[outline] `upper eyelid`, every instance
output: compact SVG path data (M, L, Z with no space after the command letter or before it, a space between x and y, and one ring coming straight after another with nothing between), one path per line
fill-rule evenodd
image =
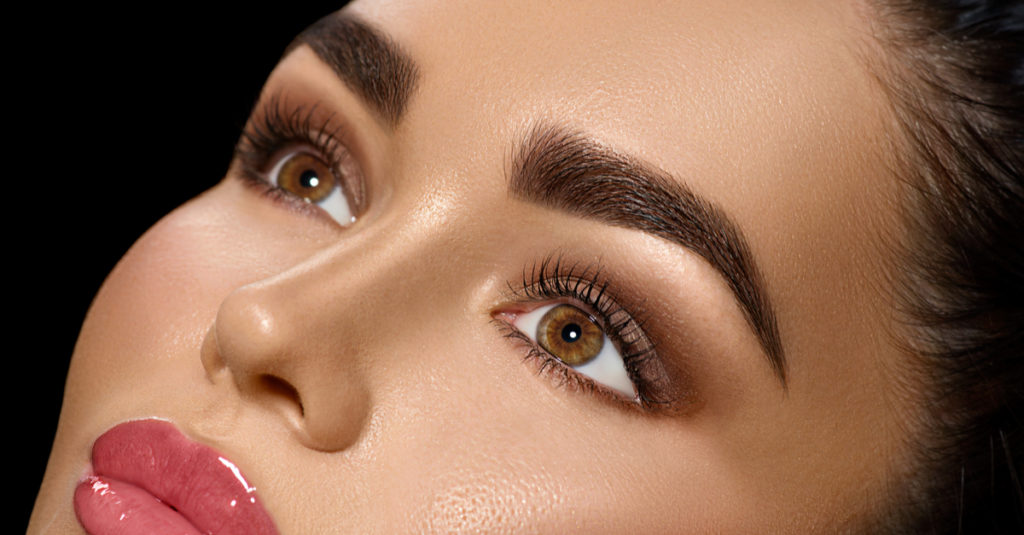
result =
M517 295L511 294L513 299L519 299L518 305L530 308L527 312L532 312L545 306L562 303L571 305L578 308L596 321L606 336L617 345L622 353L623 358L628 358L636 356L636 352L626 350L632 348L633 343L623 339L623 335L639 330L641 336L649 347L643 348L639 353L645 353L653 350L653 344L643 330L642 321L637 319L632 313L619 304L609 295L604 292L600 294L603 306L582 300L570 295L540 295L532 291ZM577 283L592 284L584 279L574 280L569 284L576 286ZM611 316L620 316L619 321L615 321ZM522 303L523 299L529 299L530 303Z
M644 309L641 303L634 306L622 302L621 297L615 294L610 280L603 275L603 269L600 262L593 264L565 263L561 255L551 255L524 272L517 288L509 280L506 298L511 301L553 302L559 298L572 299L581 304L581 308L598 320L603 330L617 343L627 343L618 336L625 325L630 324L640 331L644 338L649 339L643 327L644 322ZM619 324L614 323L613 316L620 316Z
M677 408L677 401L686 401L691 395L678 395L679 392L689 392L691 384L677 385L669 376L660 355L656 350L657 344L646 328L646 312L642 301L627 299L618 293L600 262L589 264L567 262L560 253L552 255L524 270L519 284L509 281L505 301L508 307L528 307L530 311L553 302L563 301L578 307L595 317L606 335L617 346L640 395L642 404L649 408ZM518 329L504 319L500 320L512 329Z
M236 157L247 174L266 175L279 161L274 157L281 151L307 144L321 154L340 176L357 213L365 213L371 185L366 172L367 160L362 155L361 145L356 130L342 111L331 109L320 100L293 96L288 90L280 90L261 97L254 108L243 130L236 149Z
M347 149L354 144L353 136L347 123L339 113L326 109L320 101L314 101L310 104L298 103L289 100L285 94L275 93L261 99L254 108L242 132L241 142L246 142L258 148L272 150L270 145L278 142L282 139L297 143L306 142L327 154L340 149Z
M517 316L533 312L543 307L561 304L566 304L578 308L596 322L606 336L622 351L623 340L619 337L621 328L611 323L610 319L593 305L571 296L552 296L538 300L525 295L520 295L516 304L523 307L522 311L517 311ZM628 311L624 310L616 304L614 312L629 315ZM636 322L631 315L626 321L632 323ZM524 299L531 299L528 303L521 301Z

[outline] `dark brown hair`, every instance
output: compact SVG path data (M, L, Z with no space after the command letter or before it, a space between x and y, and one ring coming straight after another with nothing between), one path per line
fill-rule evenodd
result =
M882 61L873 66L892 103L896 144L904 149L894 172L903 179L906 237L900 245L897 303L904 328L899 335L910 356L925 409L914 427L920 429L912 447L918 454L914 468L884 524L887 531L914 533L1024 533L1024 494L1020 461L1024 452L1024 174L1024 2L986 0L870 0L876 38L881 43Z

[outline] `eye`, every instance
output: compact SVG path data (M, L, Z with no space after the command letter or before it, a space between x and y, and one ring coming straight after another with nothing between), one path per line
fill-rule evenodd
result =
M618 350L601 327L596 319L578 307L564 303L544 306L530 312L518 315L511 324L554 358L596 382L632 398L636 398L637 392L624 364L624 360Z
M267 180L273 185L309 203L316 204L342 226L348 226L356 221L350 200L344 191L343 180L335 170L317 156L299 149L287 153L279 159L267 175Z
M310 211L318 216L327 215L341 226L348 226L354 223L365 202L365 183L360 162L348 148L358 138L350 126L332 111L316 102L298 104L287 99L285 94L274 94L258 102L234 150L239 172L232 174L275 201L280 201L293 207L297 204L316 205L316 209Z

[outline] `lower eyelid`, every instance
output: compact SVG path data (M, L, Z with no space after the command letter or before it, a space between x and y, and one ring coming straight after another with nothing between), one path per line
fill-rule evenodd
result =
M524 272L522 288L510 284L506 300L511 303L491 314L508 338L526 352L526 359L533 363L538 373L544 373L559 385L575 391L588 391L603 399L632 410L640 409L645 414L677 415L691 412L702 404L693 388L689 374L678 370L670 375L644 325L648 317L642 305L633 307L645 316L638 317L619 304L619 298L612 293L608 277L601 276L600 266L563 262L560 256L553 256ZM637 395L628 397L620 391L596 382L546 352L516 327L516 317L545 306L560 303L572 304L596 318L607 339L617 346ZM591 306L578 301L596 298L600 304ZM595 314L594 307L601 309Z
M645 406L635 397L628 397L621 392L598 382L582 374L563 362L557 357L548 353L536 343L518 327L513 324L516 315L497 311L493 320L506 339L512 341L524 354L523 361L533 366L538 375L551 381L552 385L570 392L597 396L601 401L632 410L645 411Z
M494 319L506 338L525 352L523 360L535 366L536 372L554 381L556 386L574 391L592 392L598 385L586 378L581 376L554 356L547 353L530 339L519 329L510 323L502 319Z
M328 224L336 228L338 223L317 206L309 203L303 202L293 195L259 177L254 177L243 171L229 171L229 177L239 180L247 189L271 201L290 212L306 217L311 217L317 220Z

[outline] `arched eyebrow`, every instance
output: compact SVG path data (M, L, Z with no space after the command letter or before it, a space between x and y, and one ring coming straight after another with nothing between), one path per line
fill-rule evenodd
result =
M323 62L330 66L340 79L374 109L389 126L394 127L400 120L415 89L418 78L418 67L399 45L379 31L347 12L339 11L325 16L299 34L285 51L285 55L298 46L304 44L309 46Z
M512 197L611 225L642 231L678 244L697 253L723 275L741 307L748 323L761 343L769 364L785 388L787 367L776 319L763 282L746 241L739 229L719 207L687 188L682 182L651 166L605 147L583 135L558 126L541 125L533 128L512 152L509 178L509 192Z
M513 153L509 186L510 196L604 223L642 231L676 243L699 254L724 276L759 341L776 376L785 388L787 366L773 309L747 243L739 229L717 205L697 195L677 180L651 166L613 151L580 134L549 125L534 127ZM400 46L384 34L347 12L341 11L324 17L299 34L284 54L305 43L392 128L399 122L418 81L418 67Z

